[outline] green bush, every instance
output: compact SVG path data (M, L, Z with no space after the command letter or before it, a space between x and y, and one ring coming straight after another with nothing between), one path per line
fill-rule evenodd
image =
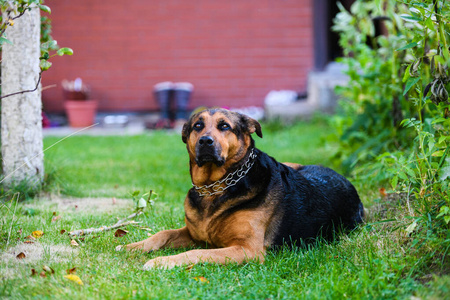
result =
M342 7L335 20L334 30L339 32L341 45L344 49L345 56L341 61L348 66L349 86L339 88L338 92L342 98L339 115L332 121L338 129L340 148L337 154L347 172L353 171L360 178L380 185L389 183L393 191L400 194L407 202L407 222L405 230L410 236L411 248L416 250L429 245L427 255L440 256L444 262L450 245L450 203L449 192L450 168L449 143L450 119L448 93L450 86L449 68L450 64L449 46L450 42L450 3L445 1L356 1L349 12ZM382 30L384 34L376 35L377 22Z

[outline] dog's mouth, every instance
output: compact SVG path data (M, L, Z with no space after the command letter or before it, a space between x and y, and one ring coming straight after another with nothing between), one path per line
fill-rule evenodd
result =
M218 166L222 166L225 162L223 158L219 155L217 153L213 153L210 151L197 151L196 160L197 166L201 167L208 163L213 163Z

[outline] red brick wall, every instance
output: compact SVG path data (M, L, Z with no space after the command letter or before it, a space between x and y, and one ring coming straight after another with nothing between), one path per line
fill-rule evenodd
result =
M43 86L58 83L58 87L43 91L44 110L54 112L63 111L63 102L60 81L65 78L72 80L79 76L92 87L92 97L100 100L100 111L140 111L158 108L152 93L153 84L163 81L189 81L196 86L190 107L199 105L240 107L253 105L262 106L265 95L272 89L290 89L300 91L306 90L307 73L313 66L312 0L233 0L229 1L209 0L133 0L129 1L117 0L45 0L52 10L53 36L61 46L70 47L75 51L73 56L56 57L52 59L53 67L43 75Z

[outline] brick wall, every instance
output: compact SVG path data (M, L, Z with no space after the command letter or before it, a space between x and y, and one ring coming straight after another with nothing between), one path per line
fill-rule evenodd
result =
M242 107L253 105L262 106L265 95L272 89L290 89L300 91L306 90L307 73L313 66L312 0L232 0L228 1L210 0L133 0L129 1L117 0L45 0L52 10L53 36L61 46L70 47L76 52L73 56L56 57L52 59L53 67L43 75L43 85L58 84L57 88L48 89L43 92L44 111L63 112L63 102L60 81L65 78L72 80L79 76L92 87L92 97L100 100L100 111L144 111L158 108L152 93L153 84L163 81L189 81L196 86L190 107L201 105Z

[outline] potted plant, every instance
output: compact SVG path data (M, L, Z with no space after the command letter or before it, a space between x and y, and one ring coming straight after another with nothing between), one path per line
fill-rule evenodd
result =
M85 84L83 82L81 78L77 78L73 81L63 80L62 84L65 102L64 104L70 127L85 127L93 125L94 123L98 105L98 100L89 100L90 91L89 87Z

